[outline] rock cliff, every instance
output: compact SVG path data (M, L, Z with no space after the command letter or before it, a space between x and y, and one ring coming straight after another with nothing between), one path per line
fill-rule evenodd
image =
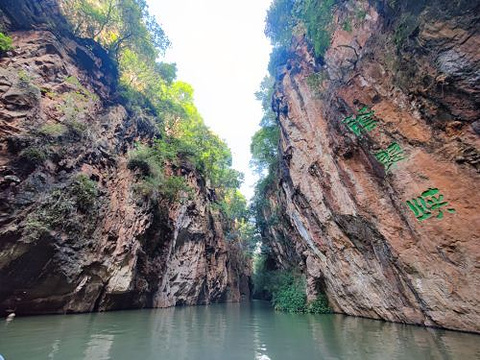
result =
M128 168L127 151L133 148L135 141L148 142L157 135L151 117L128 110L115 96L116 70L106 53L95 43L75 38L60 26L64 23L55 1L26 1L0 2L0 16L13 39L14 49L0 57L0 315L10 310L20 314L63 313L133 308L204 304L227 301L238 301L249 296L247 267L236 254L237 248L226 240L225 230L230 226L213 206L214 195L204 180L188 162L168 168L169 173L184 177L191 189L190 197L181 203L175 203L161 198L155 202L138 191L140 180L136 172Z
M323 57L316 59L305 37L298 36L293 42L287 64L278 69L273 104L281 129L281 164L274 183L268 188L268 204L263 211L266 222L273 217L281 220L263 230L277 265L284 268L299 267L307 275L307 294L311 299L320 291L326 293L335 312L386 320L476 332L480 332L480 194L478 190L480 162L480 62L478 25L480 9L477 2L420 1L416 2L339 2L335 11L330 46Z

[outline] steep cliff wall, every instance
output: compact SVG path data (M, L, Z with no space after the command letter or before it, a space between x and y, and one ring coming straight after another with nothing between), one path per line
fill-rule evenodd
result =
M231 254L234 246L226 242L224 230L228 226L218 211L212 209L212 193L201 176L187 163L168 169L171 174L183 176L191 189L190 197L179 204L162 198L153 201L139 191L141 180L136 172L127 168L127 151L132 149L135 141L149 142L157 134L150 116L132 113L114 98L116 68L97 44L74 38L57 26L63 22L55 2L7 1L1 4L3 20L10 28L15 49L0 57L0 315L11 309L19 314L79 312L131 308L202 304L226 301L237 301L249 296L246 269L238 257Z
M325 291L335 312L401 322L480 332L480 237L480 195L478 191L480 155L479 123L480 85L480 35L478 31L479 4L423 1L397 8L368 2L339 2L333 21L331 43L324 57L315 59L303 36L295 39L287 65L279 69L273 103L281 128L281 164L276 181L268 191L269 206L264 210L266 220L276 211L282 220L264 231L278 264L301 267L307 276L309 297L314 297L317 291Z

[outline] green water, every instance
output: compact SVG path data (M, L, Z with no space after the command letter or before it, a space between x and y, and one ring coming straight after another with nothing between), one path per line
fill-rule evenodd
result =
M40 359L71 360L80 359L97 360L110 359L121 360L126 359L145 360L152 359L171 360L193 359L197 360L236 359L282 360L287 359L301 360L318 359L414 360L419 359L480 359L480 336L457 332L428 329L412 326L394 324L339 315L293 315L274 312L266 303L254 302L250 304L227 304L199 307L188 307L61 316L45 316L17 318L9 324L0 323L0 353L8 360Z

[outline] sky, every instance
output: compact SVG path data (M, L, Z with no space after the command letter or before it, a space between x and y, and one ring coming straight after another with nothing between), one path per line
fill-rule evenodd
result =
M177 63L177 79L193 85L195 103L206 124L227 143L232 152L234 168L245 174L245 181L240 191L249 199L253 194L253 186L256 179L249 167L251 138L257 129L262 116L261 103L255 99L254 93L258 90L263 77L267 74L267 67L271 46L264 34L264 19L271 0L148 0L150 12L155 15L172 44L162 61Z

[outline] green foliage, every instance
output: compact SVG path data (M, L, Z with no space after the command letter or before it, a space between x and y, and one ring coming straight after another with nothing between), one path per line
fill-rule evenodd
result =
M278 160L278 145L280 133L277 125L263 127L257 131L252 138L250 148L252 156L251 165L258 174L262 174L272 166Z
M166 199L171 203L184 200L180 197L182 193L188 196L191 190L183 177L173 175L165 176L165 166L167 162L171 162L175 157L175 153L173 149L167 145L164 141L157 140L154 146L137 145L136 150L129 152L129 160L127 166L130 170L138 171L142 179L141 183L135 189L144 196L154 199L160 196Z
M155 64L155 70L165 81L168 85L171 85L176 78L177 69L175 63L167 63L161 62Z
M312 42L316 56L323 56L323 55L330 44L331 36L331 30L330 28L333 17L333 8L335 4L336 0L303 0L299 6L298 13L299 11L299 17L306 27L308 37Z
M248 220L247 201L244 195L237 189L237 188L234 187L226 189L223 199L220 202L220 209L224 214L227 218L232 219L236 221L244 221L244 222Z
M168 145L158 139L153 146L148 146L141 144L137 144L135 150L129 152L129 159L127 167L131 170L140 170L141 174L146 177L159 177L163 176L165 162L172 159L175 155L175 153L171 153L171 149L165 145Z
M58 94L54 91L44 87L43 86L40 90L43 95L51 99L56 99L58 96Z
M289 53L287 49L283 46L273 47L270 57L268 66L268 70L269 72L272 76L276 74L276 70L278 67L286 65L289 57Z
M168 39L149 11L146 0L60 0L76 35L92 39L101 44L118 66L119 72L119 92L125 105L131 113L145 115L155 123L151 133L156 140L147 145L137 145L135 149L129 152L128 168L136 173L139 179L134 189L136 193L154 200L164 199L169 202L181 202L190 196L191 190L183 176L178 176L178 169L186 164L192 164L195 171L205 178L207 188L214 189L216 205L228 219L246 222L246 201L238 191L244 175L231 168L232 162L231 153L226 144L205 125L193 102L193 90L190 85L176 79L176 65L156 61L169 45ZM62 95L62 104L58 109L65 117L63 123L67 125L69 132L84 136L85 117L98 99L92 94L75 78L70 76L64 80L74 91ZM236 228L231 231L241 232L243 228Z
M97 184L93 181L89 179L87 175L83 174L78 174L75 178L71 186L71 193L76 199L76 203L78 207L81 211L88 211L95 203L96 199L98 195Z
M333 17L333 11L336 0L274 0L271 5L267 13L265 33L271 40L276 52L272 53L270 70L282 60L282 54L281 48L288 49L292 37L296 28L301 28L305 29L307 37L313 45L316 56L319 57L323 56L330 43L331 37L331 25Z
M266 36L270 38L275 46L288 46L291 40L293 28L296 24L296 20L293 15L295 7L295 0L274 0L267 12L265 32Z
M163 121L156 123L163 134L162 140L156 144L156 148L163 147L162 152L168 152L170 161L175 162L178 157L191 161L200 173L210 180L213 187L218 188L221 194L222 188L239 187L243 175L231 168L231 154L226 144L205 125L193 102L193 90L190 85L180 81L173 81L175 66L165 64L161 65L157 64L151 67L146 66L139 72L137 57L133 52L128 52L122 63L122 81L124 93L139 106L149 106ZM142 94L139 98L138 93Z
M25 70L21 69L18 73L19 79L21 84L25 86L30 85L32 81L32 78Z
M45 124L40 127L39 132L42 134L55 137L63 135L68 129L65 125L58 123L54 123L50 124Z
M251 212L255 218L255 222L259 229L259 232L265 236L260 237L262 251L264 250L268 252L270 251L270 240L268 236L272 229L282 225L282 221L284 221L281 207L280 207L271 201L269 195L271 195L275 189L274 182L277 181L277 170L274 171L270 171L269 174L258 182L255 187L255 193L254 198L251 204Z
M271 110L271 106L273 91L273 87L275 82L273 76L265 76L261 83L260 88L255 94L256 99L261 102L262 108L264 112L264 116L260 124L262 126L266 126L271 125L275 123L275 116ZM265 117L266 114L269 117Z
M332 313L332 309L330 307L328 301L328 299L325 294L319 294L315 300L307 304L306 308L306 312L307 312L311 314L325 314Z
M289 272L278 272L272 274L271 279L272 283L268 284L269 289L272 293L272 303L275 309L276 310L293 313L301 313L305 311L306 302L305 285L304 279L297 275L295 275Z
M167 177L163 186L161 189L162 194L172 203L179 201L182 193L190 193L191 189L184 178L180 176L170 176Z
M73 177L68 185L64 187L54 189L42 197L35 208L28 214L23 223L23 237L29 241L35 241L48 234L60 231L77 238L83 237L90 238L92 233L97 228L98 213L101 203L98 197L98 188L96 183L88 178L85 174L80 173Z
M164 166L166 159L166 153L159 151L159 148L155 146L151 147L137 143L135 150L129 152L129 158L127 168L133 171L139 171L142 178L144 178L149 185L160 187L162 183L164 174Z
M353 29L352 30L352 25L350 19L348 19L343 23L342 28L342 29L346 31L351 33Z
M264 113L260 125L260 129L253 135L250 147L252 157L250 165L260 177L255 187L255 194L251 206L251 210L261 231L266 224L263 217L263 210L268 202L265 195L268 189L275 179L279 164L279 156L278 149L280 137L280 129L277 122L276 116L271 107L274 80L273 77L266 77L262 82L260 90L256 94L257 99L261 102Z
M83 137L88 128L86 124L82 122L75 119L71 119L64 122L66 123L70 133L75 136L80 138Z
M137 194L149 199L156 200L160 197L160 189L163 185L163 178L149 177L144 177L140 183L136 184L133 188L136 194Z
M395 44L399 47L404 44L408 37L415 29L417 27L418 21L417 17L409 13L406 13L401 16L394 34L394 40Z
M170 137L164 140L156 140L153 146L137 145L136 149L129 154L128 168L132 170L139 170L145 181L140 189L143 194L154 197L157 191L165 196L171 201L178 200L178 194L182 191L188 192L189 188L181 177L165 176L165 164L178 165L180 158L187 159L196 166L198 170L211 180L213 186L217 188L217 193L220 197L219 201L224 205L225 213L234 214L235 210L228 210L230 202L234 208L239 208L238 202L239 194L235 190L240 186L241 174L235 170L230 168L231 162L230 152L222 141L201 123L201 130L192 132L176 138ZM195 136L201 135L200 140Z
M274 81L272 77L266 77L262 82L260 89L256 94L257 99L261 101L264 114L260 123L260 129L253 135L250 147L252 157L250 165L259 176L258 180L255 187L255 193L250 206L251 215L254 217L259 233L265 233L267 227L275 225L275 222L281 217L272 216L267 220L264 216L264 210L270 206L267 195L270 187L275 180L279 164L279 156L278 149L280 137L280 131L275 115L272 110L271 105ZM262 237L258 236L257 241L264 241Z
M46 151L42 148L31 146L23 150L20 154L20 159L34 165L39 165L43 163L48 157Z
M0 53L3 52L13 49L13 45L12 47L13 42L12 38L8 36L1 32L0 33Z
M21 69L18 71L19 85L23 90L24 97L28 99L32 102L38 102L41 97L41 92L40 88L33 83L33 78L25 69Z
M280 137L280 133L278 125L276 121L276 117L271 108L271 100L273 92L273 86L274 82L273 77L265 77L263 80L259 91L255 93L257 100L261 101L264 114L260 123L261 128L255 133L251 140L250 149L252 155L252 159L250 165L258 175L263 175L277 166L278 158L278 145Z
M74 99L83 103L90 101L94 102L98 100L98 96L90 91L80 83L80 81L74 76L69 76L64 79L64 82L70 85L76 90L72 93L75 97Z
M333 312L328 304L328 299L325 294L319 294L314 301L307 303L306 292L306 282L304 276L293 270L267 270L265 264L265 257L256 255L254 262L254 274L253 278L254 288L254 294L259 295L271 294L271 302L275 310L292 313L326 314Z
M92 109L98 100L98 96L91 92L81 84L77 78L73 76L69 76L64 79L65 83L70 85L73 91L66 92L60 95L61 102L57 106L57 110L63 113L65 118L64 122L68 127L71 133L77 137L81 137L87 129L86 125L80 120L86 117L90 109Z
M48 224L46 224L39 219L32 217L27 217L27 220L25 222L23 231L22 235L24 241L28 243L33 242L41 238L49 233L50 231Z
M318 94L323 90L324 90L323 82L328 79L328 75L327 75L326 71L321 71L313 73L307 77L307 83L310 89L313 93Z
M255 250L260 239L259 240L260 235L256 226L254 222L249 219L247 220L242 220L236 223L239 225L237 226L238 238L241 239L241 242L245 256L245 257L252 258Z
M362 21L366 19L367 11L363 9L358 9L355 14L356 18Z
M90 38L97 41L109 51L113 58L119 60L125 49L130 49L145 59L154 59L169 46L169 42L163 30L150 13L145 0L105 0L101 1L91 0L62 0L64 9L71 23L76 35Z
M162 29L149 13L145 0L61 0L68 5L65 9L75 31L78 35L94 39L104 46L118 63L120 71L120 90L129 109L143 109L156 117L156 124L162 139L156 142L146 159L140 159L141 153L136 151L135 159L131 159L128 166L155 172L155 174L145 173L143 192L154 194L158 185L166 184L162 170L166 160L173 164L182 159L190 161L200 173L210 180L211 184L222 198L228 188L235 188L239 186L243 176L231 168L231 153L225 143L207 128L193 103L193 90L190 85L176 80L176 65L156 61L158 55L164 52L169 43ZM60 109L68 121L77 121L89 108L94 100L74 77L68 77L65 81L75 88L76 92L67 94ZM178 182L171 184L173 188L179 187Z

